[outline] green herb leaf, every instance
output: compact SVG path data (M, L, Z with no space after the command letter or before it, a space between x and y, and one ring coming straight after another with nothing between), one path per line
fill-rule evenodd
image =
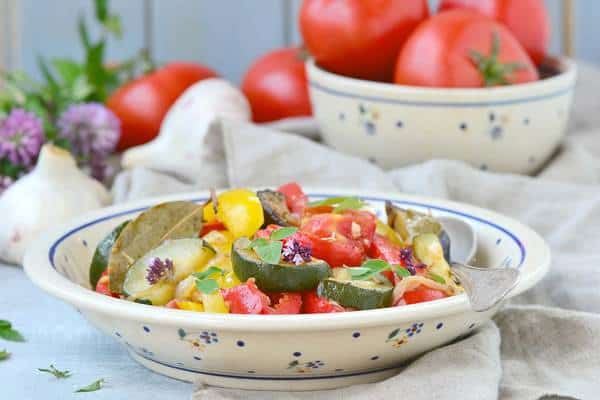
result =
M21 342L25 341L24 337L16 330L12 328L12 324L9 321L3 320L0 323L0 338L10 341Z
M83 387L75 391L75 393L86 392L91 392L99 390L102 388L104 383L105 383L104 379L100 379L95 381L89 385Z
M255 239L248 244L248 248L251 249L257 247L265 246L268 245L269 241L267 239L263 238L258 238L256 239Z
M394 270L398 276L403 277L407 277L411 276L411 273L405 268L399 265L395 265L394 268Z
M97 19L102 22L106 20L108 17L108 7L107 0L95 0L95 14Z
M66 59L52 59L52 65L62 80L65 85L71 87L77 78L81 76L83 69L81 65L72 60Z
M43 372L49 373L53 375L57 378L59 379L63 378L67 378L71 376L71 372L67 370L62 371L55 368L55 366L51 364L48 368L38 368L38 371Z
M428 275L429 278L434 281L441 284L446 284L446 280L442 277L441 276L431 272L429 272Z
M8 359L10 357L11 353L10 353L4 349L2 350L0 350L0 361Z
M330 197L325 199L310 202L306 205L309 207L315 207L320 206L335 205L340 203L349 197Z
M272 240L281 240L293 235L294 234L298 231L298 227L285 227L276 230L271 233L270 238Z
M196 280L196 288L199 292L207 294L210 294L214 292L219 289L219 285L217 281L214 279L209 279Z
M275 264L280 261L282 248L283 247L282 242L278 241L273 241L261 246L254 247L254 251L255 251L259 258L266 262L271 264Z
M191 274L196 278L196 279L201 280L208 278L209 276L214 274L217 273L223 274L224 271L220 268L215 266L211 266L209 267L203 271Z
M369 279L375 275L390 268L390 264L383 260L377 259L366 260L360 267L349 268L353 280L365 280Z
M353 209L359 209L365 206L367 204L360 199L356 198L346 198L346 199L337 205L335 207L333 211L335 213L340 213L346 210Z

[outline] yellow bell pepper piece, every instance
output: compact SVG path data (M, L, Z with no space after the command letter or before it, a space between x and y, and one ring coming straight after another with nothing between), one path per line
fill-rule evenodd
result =
M250 237L262 226L264 221L263 210L260 201L254 192L244 189L234 189L222 193L217 197L218 205L218 209L216 217L211 203L206 204L203 209L203 217L206 222L213 222L215 218L223 223L227 229L232 234L234 239L244 236Z
M231 271L223 275L217 280L221 288L231 288L237 286L241 283L238 277L237 277L233 271Z
M233 237L231 233L227 231L212 231L202 236L205 241L219 252L228 255L231 253L231 249L233 241Z
M202 293L201 296L204 307L205 312L220 313L229 313L229 307L225 302L223 297L217 290L215 293L209 294Z
M394 244L400 246L404 246L403 242L399 235L388 225L384 223L378 219L376 223L376 233L385 237L390 240Z
M203 304L197 303L192 301L188 301L178 300L177 303L177 307L182 310L185 310L198 312L202 312L205 310Z

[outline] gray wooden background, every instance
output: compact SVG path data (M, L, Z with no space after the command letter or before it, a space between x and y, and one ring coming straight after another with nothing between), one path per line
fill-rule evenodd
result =
M157 61L180 60L200 61L216 69L218 73L238 83L245 70L256 57L272 49L297 43L301 40L297 30L297 13L301 0L112 0L112 8L122 16L125 31L123 39L111 41L108 51L109 59L118 60L134 54L139 48L149 47ZM90 19L92 15L92 0L0 0L0 68L21 68L37 77L36 58L38 54L48 57L82 57L76 31L76 19L81 14ZM600 0L577 0L575 12L576 27L575 34L575 50L578 57L600 64L600 24L596 21L600 13ZM558 54L561 50L561 0L547 0L553 19L552 51ZM438 0L431 0L432 7L437 4Z

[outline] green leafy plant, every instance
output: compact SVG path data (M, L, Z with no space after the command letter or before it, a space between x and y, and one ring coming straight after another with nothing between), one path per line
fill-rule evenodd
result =
M271 233L269 239L261 238L255 239L249 243L248 248L253 249L259 258L264 261L271 264L275 264L280 261L283 245L281 241L297 232L298 228L294 227L286 227L275 230Z
M9 341L20 342L24 342L25 340L21 333L14 329L13 329L12 325L9 321L5 320L0 320L0 338Z
M333 211L335 213L340 213L346 210L362 208L368 204L356 197L345 197L332 197L322 200L309 202L308 205L310 207L325 206L334 206Z
M71 376L71 372L67 370L62 371L57 369L54 365L50 364L49 368L38 368L38 371L47 373L51 374L56 377L56 378L61 379L67 378Z
M211 278L212 275L217 274L224 275L225 271L218 267L214 266L209 266L206 270L192 274L195 279L195 284L198 291L206 294L210 294L217 290L219 287L218 283L215 279Z
M103 379L99 379L86 386L82 387L75 391L75 393L92 392L100 390L103 386L105 382L105 380Z

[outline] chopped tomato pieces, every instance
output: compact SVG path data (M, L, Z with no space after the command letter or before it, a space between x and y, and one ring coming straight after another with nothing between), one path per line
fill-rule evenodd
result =
M412 304L431 301L436 300L447 297L447 295L445 292L435 289L430 288L423 285L420 285L415 289L404 293L403 298L406 304Z
M301 310L302 304L302 296L300 293L290 292L286 292L282 293L274 293L269 296L271 298L273 306L268 306L263 310L263 314L299 314Z
M290 182L279 187L277 191L285 195L286 201L288 207L291 212L300 216L302 215L306 206L308 202L308 198L303 191L299 184L295 182Z
M325 298L321 297L314 291L311 291L302 293L302 313L329 313L342 312L347 311L339 305L332 302Z
M258 289L252 278L245 283L228 289L221 289L221 292L225 300L229 305L230 313L243 314L261 314L265 308L269 305L270 301L269 297Z

